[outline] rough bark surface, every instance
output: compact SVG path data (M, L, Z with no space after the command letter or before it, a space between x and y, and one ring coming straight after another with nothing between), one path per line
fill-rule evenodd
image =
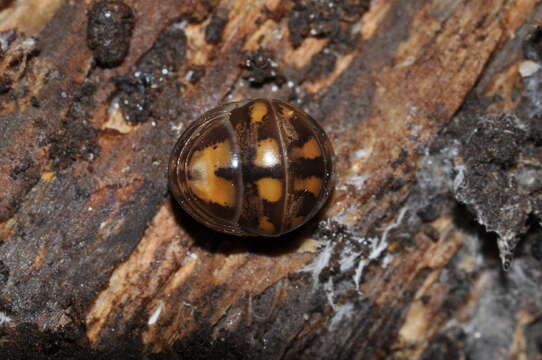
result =
M542 29L542 5L537 0L447 0L441 1L335 0L223 0L129 0L99 5L92 1L0 1L0 356L4 359L129 358L144 359L542 359L542 94ZM173 201L167 190L166 169L170 151L182 130L202 113L223 102L256 97L277 97L291 102L308 111L328 132L336 153L337 183L331 200L320 216L301 230L278 239L241 239L218 234L194 222ZM515 249L515 258L504 273L498 255Z

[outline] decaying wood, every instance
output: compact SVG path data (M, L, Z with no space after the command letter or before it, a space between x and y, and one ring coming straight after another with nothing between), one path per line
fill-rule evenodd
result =
M94 60L99 39L87 45L87 23L92 1L15 1L0 2L0 318L0 352L8 359L28 358L28 354L46 358L200 358L339 359L542 358L542 328L540 183L521 185L524 173L537 180L542 167L535 122L541 111L537 92L542 44L532 35L542 18L542 6L537 0L355 1L230 0L226 1L166 0L160 2L125 0L135 17L129 52L121 65L104 68ZM321 216L303 229L280 239L241 239L218 234L192 221L171 199L166 184L167 157L181 131L200 114L223 102L262 96L282 98L304 108L328 131L336 153L337 184L332 198ZM474 183L475 173L488 179L503 178L503 209L514 200L523 205L513 211L522 222L512 234L522 239L509 272L501 271L494 234L487 208L499 202ZM517 113L519 134L509 157L501 161L491 152L478 159L470 136L480 124L490 123L499 132L502 117L484 115Z

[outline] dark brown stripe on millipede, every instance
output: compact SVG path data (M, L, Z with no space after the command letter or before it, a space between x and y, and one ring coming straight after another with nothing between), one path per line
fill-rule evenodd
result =
M203 136L199 136L199 139L203 139L205 141L194 141L192 151L200 151L210 146L214 146L215 145L231 139L229 132L225 124L221 123L213 124L205 131Z
M253 146L255 139L255 134L253 134L253 124L251 124L250 111L250 107L253 103L252 101L236 109L232 110L229 120L236 135L240 150L240 160L243 182L243 187L244 195L242 199L240 214L238 222L240 227L249 231L253 231L255 236L258 232L259 219L263 212L263 206L259 198L257 188L255 184L248 180L251 172L252 164L255 158L255 151Z
M319 198L315 197L311 192L307 191L299 191L295 194L303 199L302 200L300 206L297 212L296 216L303 216L305 217L311 213L314 209L319 200Z
M288 159L284 148L285 145L280 124L281 119L276 111L276 107L272 102L266 101L269 111L269 118L264 120L263 124L258 127L258 140L273 139L277 146L278 157L280 160L280 164L271 168L272 170L270 175L265 177L280 179L282 195L279 201L273 202L263 201L264 207L264 215L268 217L269 221L275 226L276 232L282 232L284 228L285 210L288 191L287 177L288 179L287 168Z
M247 182L254 182L260 179L265 178L283 179L282 166L277 165L273 167L269 168L254 166L247 168L244 173L245 178Z
M300 158L297 159L290 165L294 171L290 172L294 174L296 178L307 178L313 176L321 177L325 168L326 164L323 157L319 157L314 159Z

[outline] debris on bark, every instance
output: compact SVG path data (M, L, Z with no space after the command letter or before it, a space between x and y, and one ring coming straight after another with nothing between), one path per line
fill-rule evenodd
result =
M101 0L94 3L88 14L87 37L88 46L92 49L97 62L100 66L107 67L112 67L120 65L128 53L134 25L134 15L132 9L122 1L114 0Z

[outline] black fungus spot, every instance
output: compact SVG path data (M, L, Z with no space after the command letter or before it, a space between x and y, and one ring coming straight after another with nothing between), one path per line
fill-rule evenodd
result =
M241 65L244 70L243 78L245 78L253 87L260 87L267 83L273 82L279 86L283 85L286 80L280 71L278 63L275 59L273 54L268 50L264 50L260 48L255 52L248 53Z
M147 83L144 78L128 77L115 78L116 87L121 90L118 99L118 103L123 112L125 120L133 124L140 123L147 119L151 100L148 94L149 92Z
M161 99L166 98L159 95L167 85L165 79L170 79L172 74L176 72L184 60L186 52L187 41L185 33L180 27L174 23L167 26L165 30L161 32L152 48L146 53L142 57L138 62L132 75L115 79L115 81L118 91L118 103L126 120L131 123L140 123L146 121L153 111L153 103L159 103ZM168 88L175 92L179 91L175 87L171 86ZM168 106L160 106L165 110Z
M315 79L327 76L333 72L335 68L337 57L333 52L326 48L315 55L311 59L308 73L308 77Z
M474 128L473 132L467 135L465 145L462 150L462 157L472 164L495 164L504 167L508 167L514 164L520 151L522 142L525 140L526 134L517 124L514 116L503 116L496 118L481 118L479 124Z
M87 43L90 49L92 49L96 60L99 65L106 68L113 67L120 65L128 53L134 24L134 15L132 9L122 1L115 0L111 1L99 1L94 4L88 13L87 34Z
M304 39L310 36L315 37L325 37L330 38L332 46L345 50L352 47L356 42L352 34L352 27L362 15L366 12L369 7L369 1L365 0L333 0L316 2L303 0L296 0L288 18L289 40L294 47L300 46Z
M225 27L228 21L228 16L226 12L220 9L215 13L214 13L210 21L205 30L205 39L207 43L212 44L216 44L220 42L222 38L222 34Z
M89 82L85 82L75 93L73 97L73 102L66 116L62 121L62 129L49 137L47 141L50 146L49 157L54 168L61 169L66 168L76 161L81 160L91 161L96 157L99 152L99 147L96 141L97 137L97 130L90 125L90 116L89 112L93 105L93 95L96 89L95 85Z
M459 121L466 129L460 139L463 145L460 149L459 154L463 162L463 169L456 179L456 197L468 206L488 231L493 231L512 240L508 246L513 249L517 241L517 234L521 234L527 229L525 225L528 217L527 204L528 198L520 198L518 181L514 175L515 167L520 151L525 147L526 134L519 118L514 115L506 114L497 116L489 115L472 118L468 117Z
M503 214L502 209L513 202L517 185L513 180L508 178L506 173L491 164L472 164L465 173L464 179L457 190L458 197L472 209L485 224L489 230L496 230L501 227L504 220L517 220L512 218L513 213ZM515 227L510 225L507 229L511 230ZM516 222L518 225L522 223L521 219ZM522 218L524 217L517 214Z
M526 40L523 45L523 50L525 58L534 61L542 61L542 27L535 27L535 29Z
M138 71L154 75L151 79L155 81L162 75L164 75L165 70L174 71L183 63L185 57L187 45L187 40L186 35L183 29L174 23L168 26L165 30L161 32L152 48L141 58L136 67Z
M300 4L296 4L294 7L288 20L289 38L290 41L294 47L300 46L303 40L309 35L310 27L310 14L307 8Z

